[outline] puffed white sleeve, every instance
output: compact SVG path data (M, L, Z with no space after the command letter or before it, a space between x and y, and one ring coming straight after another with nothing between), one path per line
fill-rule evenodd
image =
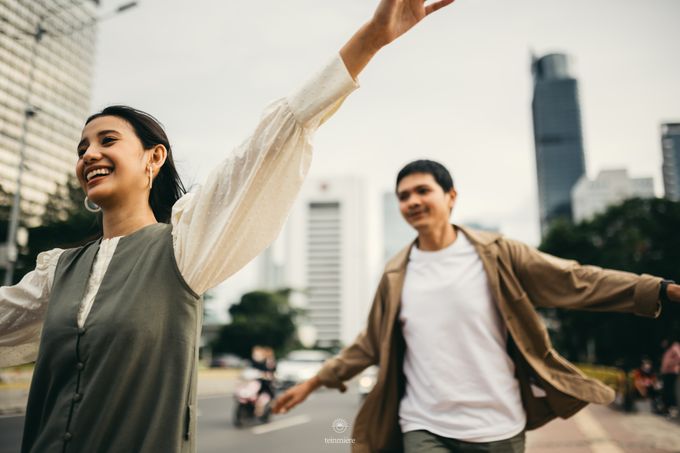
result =
M58 248L49 251L43 252L38 255L35 269L25 275L19 283L13 286L0 287L0 368L32 362L36 359L42 328L57 264L63 250Z
M291 96L272 103L265 111L254 132L221 163L211 173L202 187L182 197L173 207L172 217L174 250L179 270L190 287L199 294L222 282L241 268L266 248L277 236L308 171L312 156L312 138L316 129L338 109L343 101L358 85L348 72L340 56L336 55L332 61Z

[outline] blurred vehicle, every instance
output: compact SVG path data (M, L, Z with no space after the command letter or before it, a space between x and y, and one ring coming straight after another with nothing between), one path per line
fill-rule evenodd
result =
M241 427L246 424L261 423L268 423L271 413L271 403L273 399L273 387L270 380L271 374L252 368L245 368L241 374L237 385L234 392L235 405L233 419L234 426Z
M361 399L364 399L373 388L377 380L378 372L379 368L376 366L371 366L363 371L359 376L358 381L358 391Z
M277 381L280 389L286 389L311 378L316 375L321 368L324 362L332 356L329 352L321 350L296 350L290 352L286 357L278 362L276 373Z
M214 355L211 360L210 365L211 368L240 368L244 367L247 361L238 356L234 354L222 354L218 355Z

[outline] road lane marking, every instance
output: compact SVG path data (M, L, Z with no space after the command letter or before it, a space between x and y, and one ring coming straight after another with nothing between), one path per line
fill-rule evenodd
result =
M251 433L258 435L267 433L307 423L311 421L311 417L307 415L299 415L269 423L265 425L259 426L252 428Z
M200 400L214 399L223 398L232 398L233 396L231 393L227 394L218 393L214 394L198 395L197 399Z
M589 442L591 453L624 453L624 451L613 442L609 437L608 433L592 414L586 409L579 412L574 416L574 420L579 430Z

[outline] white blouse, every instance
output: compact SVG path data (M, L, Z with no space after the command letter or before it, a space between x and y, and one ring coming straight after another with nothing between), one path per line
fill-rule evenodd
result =
M199 295L224 281L264 250L278 235L311 163L312 153L311 141L314 131L338 109L343 101L358 85L348 72L340 56L336 55L330 63L292 95L271 104L265 111L253 134L211 172L203 186L184 195L173 206L171 220L174 252L181 274L192 289ZM0 368L35 361L42 327L58 260L63 250L54 249L38 255L36 267L15 286L0 288ZM78 324L83 326L120 237L102 240L78 315Z

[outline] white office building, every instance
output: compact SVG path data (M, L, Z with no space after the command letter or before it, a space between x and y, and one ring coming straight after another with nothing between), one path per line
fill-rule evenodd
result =
M611 170L602 170L595 179L591 180L585 175L579 179L572 191L572 204L574 221L579 222L592 219L597 214L604 212L608 207L621 203L627 199L634 198L651 198L655 197L653 178L649 177L641 178L630 178L626 169L615 169Z
M98 2L91 0L71 2L0 0L0 15L2 25L0 29L0 185L5 192L15 193L23 128L27 127L24 175L22 179L22 211L31 217L29 223L36 223L50 196L73 174L76 157L76 147L84 120L89 113L95 51L96 31L95 20Z
M335 177L322 179L309 179L305 183L282 233L266 253L259 258L260 286L265 288L288 287L298 291L294 303L305 309L307 321L316 329L317 341L320 346L351 343L364 326L382 266L382 241L380 235L380 203L378 197L374 197L363 180L353 177Z
M383 219L383 229L384 247L383 260L386 262L416 238L417 233L406 221L401 214L399 207L399 202L394 191L384 192L382 197Z

